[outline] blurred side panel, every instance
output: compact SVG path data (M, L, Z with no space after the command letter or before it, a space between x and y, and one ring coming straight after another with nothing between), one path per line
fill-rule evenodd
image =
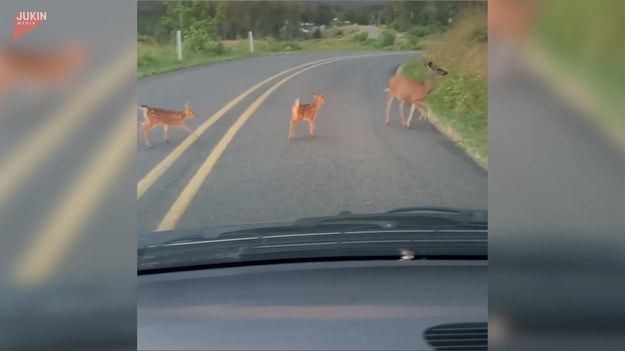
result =
M26 0L0 1L0 297L0 349L14 350L99 349L136 349L136 222L135 197L136 117L136 3L132 1ZM21 11L46 12L46 21L17 39L13 39L14 18Z
M578 0L490 0L489 5L489 153L491 158L489 171L490 243L489 301L491 349L522 350L587 350L622 349L625 326L625 279L625 138L624 72L625 50L623 13L625 2L617 0L586 1Z

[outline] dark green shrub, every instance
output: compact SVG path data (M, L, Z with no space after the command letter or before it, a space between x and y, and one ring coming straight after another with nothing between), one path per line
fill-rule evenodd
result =
M221 42L215 42L217 43L210 44L207 49L207 53L208 52L215 55L222 55L226 53L227 49L223 43Z
M302 48L297 42L291 41L282 41L271 38L267 38L267 45L269 52L285 52L302 50Z
M390 46L394 45L396 39L396 35L394 32L388 31L383 31L380 36L379 40L382 46Z
M137 42L151 45L155 45L157 44L155 40L155 39L150 36L146 35L138 35L137 38Z
M367 40L368 38L368 33L366 32L359 32L352 37L352 41L357 42L363 42Z

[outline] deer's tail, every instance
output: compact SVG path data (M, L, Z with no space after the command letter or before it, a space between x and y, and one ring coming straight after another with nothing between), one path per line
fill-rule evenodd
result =
M388 92L389 90L389 88L388 87L383 91Z
M141 111L146 111L148 109L147 105L142 105L138 106L138 109L143 110Z
M294 116L296 116L298 112L300 104L300 98L296 99L294 104L292 108L293 117Z

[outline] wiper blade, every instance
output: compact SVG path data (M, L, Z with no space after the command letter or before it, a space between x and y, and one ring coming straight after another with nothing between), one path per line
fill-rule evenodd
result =
M485 210L470 210L448 207L408 207L404 208L400 208L388 211L389 214L412 213L416 214L421 213L432 213L449 214L453 215L456 221L479 223L487 223L488 219L488 212Z
M273 223L153 233L140 236L138 247L139 270L199 265L258 261L289 258L311 258L385 256L396 255L399 249L408 249L423 257L446 256L487 257L487 212L428 207L424 208L407 208L372 214L355 214L344 212L334 216L302 218L292 222Z
M295 221L294 226L309 227L315 227L335 225L365 225L376 226L382 229L393 229L404 226L424 226L439 225L443 224L455 226L472 225L486 226L487 222L487 211L483 210L467 210L445 207L409 207L395 209L387 212L368 214L354 214L348 211L344 211L335 216L301 218Z
M388 211L387 213L408 213L425 212L454 213L458 213L466 211L461 209L448 207L406 207L404 208L399 208Z

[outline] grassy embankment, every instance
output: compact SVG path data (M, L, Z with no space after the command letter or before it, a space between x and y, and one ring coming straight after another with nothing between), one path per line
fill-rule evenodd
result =
M554 0L542 5L532 34L531 61L562 96L577 107L585 111L599 130L625 152L625 86L625 65L625 46L622 39L622 34L625 30L625 23L622 19L622 14L625 9L625 2L615 2L608 0L600 0L593 2L562 0Z
M486 14L462 14L450 29L444 33L430 36L425 44L424 57L406 63L400 68L403 73L415 79L426 79L427 69L424 63L430 61L448 71L448 75L439 78L435 88L428 99L430 110L430 121L443 133L449 137L482 167L488 168L488 112L487 19Z
M368 51L383 50L387 51L400 50L416 50L421 48L421 38L415 35L398 33L389 29L379 29L381 33L380 37L375 39L371 38L359 27L352 26L348 27L331 28L323 32L321 38L296 41L284 41L271 38L254 40L254 54L250 53L248 40L234 40L217 42L209 50L202 52L195 52L185 48L182 61L178 61L175 47L171 45L159 45L148 37L139 37L138 44L138 63L137 68L138 78L199 65L240 58L295 52L346 51Z

